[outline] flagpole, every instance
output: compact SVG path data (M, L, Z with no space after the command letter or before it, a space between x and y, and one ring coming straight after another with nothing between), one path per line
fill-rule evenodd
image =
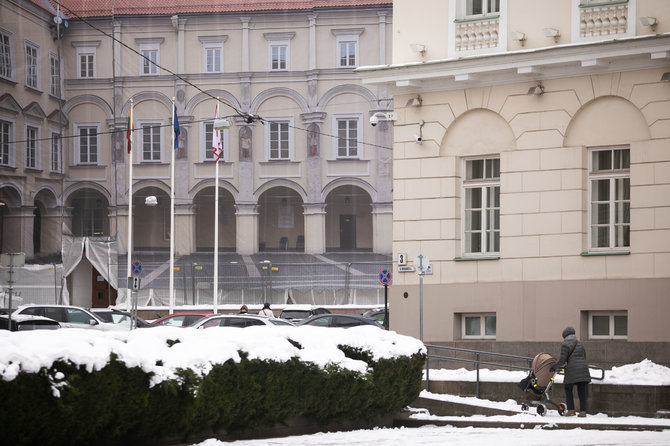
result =
M170 152L171 154L171 181L170 194L171 198L170 205L170 250L169 283L169 314L174 314L174 239L175 235L174 230L174 204L175 160L175 127L174 118L176 114L175 105L175 98L172 96L172 113L171 140Z
M127 279L126 309L130 312L131 304L130 299L131 294L130 283L131 274L132 252L132 216L133 178L133 163L131 149L132 151L133 125L133 99L130 99L130 106L128 128L128 158L129 162L128 205L128 225L127 229L128 233L127 238Z
M219 168L219 163L220 155L217 151L215 165L215 199L214 212L215 216L214 223L214 260L213 293L213 312L218 313L218 261L219 217L219 190L218 186ZM215 123L218 118L219 104L219 97L217 97L215 116ZM221 136L219 133L216 139L221 146ZM213 126L213 141L215 133L219 131Z

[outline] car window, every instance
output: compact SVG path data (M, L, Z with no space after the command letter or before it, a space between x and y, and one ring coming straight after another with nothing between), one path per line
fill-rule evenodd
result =
M237 327L242 328L246 326L247 326L247 319L243 317L229 317L231 318L226 318L225 321L226 321L225 326L230 327Z
M288 326L292 326L294 325L286 321L278 319L277 319L270 320L270 322L275 325Z
M318 326L325 326L325 327L329 326L331 321L332 317L322 317L315 319L310 322L309 325Z
M333 326L340 327L346 327L344 328L361 325L363 324L363 322L354 318L350 318L343 316L337 316L334 321L334 322Z
M44 309L37 307L30 307L32 308L27 308L21 311L20 314L32 315L41 316L42 314L42 310Z
M110 312L105 311L105 312L94 311L95 314L104 321L107 322L116 322L114 319L114 315Z
M225 325L225 320L222 318L217 318L210 320L203 324L202 326L203 328L207 328L223 326Z
M286 319L305 319L309 317L310 316L310 312L309 311L297 310L285 310L281 313L280 317Z
M246 325L244 326L249 326L266 325L262 320L250 318L248 320L247 318Z
M119 323L129 324L131 323L131 319L132 318L127 315L123 314L113 313L112 315L111 313L112 319L110 322Z
M203 318L205 316L199 315L186 315L183 319L183 323L180 325L185 326L189 326L196 322L197 321Z
M89 324L91 319L95 319L91 315L81 310L73 308L66 308L65 310L67 317L67 321L71 323Z
M177 326L179 327L183 325L183 323L185 316L173 316L175 317L168 318L163 320L159 322L157 322L157 325L173 326Z

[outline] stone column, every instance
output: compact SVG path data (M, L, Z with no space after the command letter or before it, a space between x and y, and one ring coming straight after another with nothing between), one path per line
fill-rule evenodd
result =
M305 239L305 254L321 254L325 253L326 243L325 231L326 215L326 203L316 203L312 204L303 204L304 211Z
M174 230L175 238L175 256L180 255L187 255L195 251L195 218L194 205L190 204L175 204L175 226Z
M373 248L373 252L383 254L392 254L392 246L393 236L392 232L393 218L392 203L372 203L372 216Z
M259 237L258 232L258 212L256 203L236 203L236 252L241 255L250 255L256 253L258 250Z

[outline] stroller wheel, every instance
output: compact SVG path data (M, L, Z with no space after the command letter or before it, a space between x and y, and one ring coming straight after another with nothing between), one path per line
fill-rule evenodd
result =
M558 412L560 416L562 416L566 413L567 409L567 405L564 403L560 403L558 407Z
M528 411L529 407L527 404L523 403L521 405L521 410L524 411Z
M538 415L543 416L545 416L547 410L545 405L544 404L540 404L539 406L538 404L537 411Z

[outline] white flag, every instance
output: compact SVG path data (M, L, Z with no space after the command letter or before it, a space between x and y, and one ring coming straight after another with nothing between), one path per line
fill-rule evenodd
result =
M215 162L218 162L223 154L222 144L221 139L220 131L219 131L213 127L212 136L212 151L214 158ZM218 118L219 105L217 101L215 113L215 122Z

